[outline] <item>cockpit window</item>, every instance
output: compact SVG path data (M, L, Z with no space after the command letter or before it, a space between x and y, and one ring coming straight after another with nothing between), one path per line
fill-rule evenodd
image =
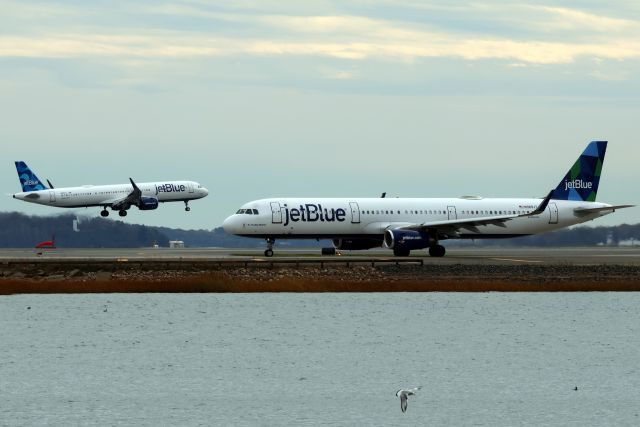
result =
M235 213L237 214L256 215L258 215L258 210L256 209L240 209Z

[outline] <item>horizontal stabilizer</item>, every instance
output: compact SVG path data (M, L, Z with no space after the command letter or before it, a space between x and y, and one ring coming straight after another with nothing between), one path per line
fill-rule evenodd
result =
M590 208L577 208L573 211L577 214L585 215L593 213L603 212L610 211L614 212L614 210L632 207L636 205L618 205L614 206L610 206Z

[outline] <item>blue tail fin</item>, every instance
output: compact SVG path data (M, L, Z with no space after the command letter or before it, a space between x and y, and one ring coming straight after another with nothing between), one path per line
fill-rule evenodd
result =
M552 199L559 200L595 201L599 184L604 159L607 145L607 141L592 141L586 148L578 159L559 184L553 193Z
M22 188L23 192L37 191L47 189L38 178L24 162L20 161L16 161L15 164Z

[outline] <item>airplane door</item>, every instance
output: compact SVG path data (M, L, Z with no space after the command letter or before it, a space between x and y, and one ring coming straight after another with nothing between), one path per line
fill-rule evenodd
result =
M189 193L193 193L194 192L194 188L193 184L189 183L187 184L188 190Z
M549 224L557 224L558 222L558 209L556 203L549 203L548 206L549 206L550 216Z
M448 206L448 218L449 220L453 220L457 219L457 215L455 206Z
M351 223L360 223L360 212L359 208L358 203L354 202L350 202L349 205L350 205L351 213Z
M281 208L279 202L271 202L272 218L272 223L277 224L283 223L282 222L282 213Z
M50 190L49 192L50 198L50 202L55 202L56 200L55 192L54 190Z

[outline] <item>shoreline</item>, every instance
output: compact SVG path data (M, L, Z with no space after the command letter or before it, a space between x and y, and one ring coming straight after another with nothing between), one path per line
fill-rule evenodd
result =
M51 263L45 266L18 268L14 266L0 268L0 295L67 293L135 293L156 292L198 293L311 292L315 293L330 292L579 292L640 291L640 266L626 265L437 265L403 265L306 267L280 266L245 267L241 266L213 266L206 268L191 266L171 269L115 264L107 268L103 266L84 266Z

